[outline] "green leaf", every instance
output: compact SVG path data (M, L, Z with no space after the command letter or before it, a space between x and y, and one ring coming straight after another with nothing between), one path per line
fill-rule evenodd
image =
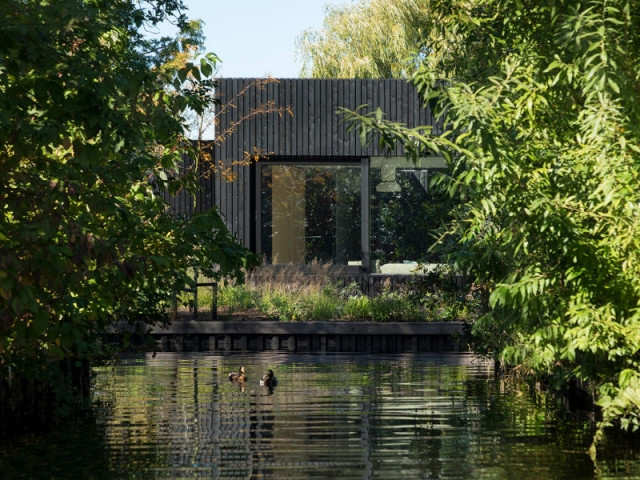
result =
M29 336L32 338L39 338L46 330L48 326L49 322L49 315L46 311L42 309L35 313L31 322L29 326Z

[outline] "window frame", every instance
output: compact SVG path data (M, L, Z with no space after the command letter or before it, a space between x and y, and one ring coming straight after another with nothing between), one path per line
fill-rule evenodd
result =
M361 266L345 265L332 265L330 269L339 270L348 273L358 273L375 274L376 270L371 264L371 198L370 194L371 184L371 168L380 168L375 164L384 161L395 164L405 161L410 162L409 158L402 156L387 157L377 156L353 157L284 157L275 156L261 158L255 165L254 203L255 221L255 226L253 235L255 244L255 252L259 255L263 253L262 238L262 165L292 165L343 166L360 167L361 182L360 187L361 213ZM433 156L428 156L419 158L415 166L420 169L425 168L439 169L446 168L446 163L443 157ZM304 269L307 264L296 264Z
M369 249L369 224L370 214L368 189L369 185L369 157L287 157L270 157L261 159L256 164L256 176L254 197L256 202L254 207L255 215L255 252L259 255L263 254L262 235L262 207L261 203L262 195L262 165L340 166L360 167L361 180L360 184L361 246L361 266L347 265L332 265L331 269L339 270L348 273L369 273L369 260L370 256ZM294 264L303 268L308 264Z

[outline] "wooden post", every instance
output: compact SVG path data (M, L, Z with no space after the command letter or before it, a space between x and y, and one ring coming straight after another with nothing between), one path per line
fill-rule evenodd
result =
M217 282L213 281L215 282L212 282L212 295L211 314L211 318L212 322L217 320Z
M194 267L194 280L195 286L193 290L193 304L194 312L193 316L197 321L198 313L198 269Z
M171 306L171 316L172 320L173 320L177 319L178 309L178 304L177 295L173 293L172 297Z

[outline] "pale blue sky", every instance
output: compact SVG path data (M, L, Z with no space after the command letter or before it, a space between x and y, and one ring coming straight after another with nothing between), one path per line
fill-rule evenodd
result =
M223 60L219 75L223 77L261 77L267 75L278 78L298 78L302 65L301 61L295 58L295 39L307 28L318 29L322 26L325 6L329 4L344 4L347 0L183 0L189 9L187 13L189 18L205 20L204 31L206 38L206 51L215 53Z

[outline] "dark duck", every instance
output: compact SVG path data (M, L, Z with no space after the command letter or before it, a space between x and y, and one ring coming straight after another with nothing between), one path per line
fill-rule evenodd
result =
M229 373L229 380L235 382L243 382L247 379L244 366L241 366L238 372L233 372Z
M273 370L268 370L267 374L264 375L261 380L260 383L261 386L265 386L271 388L275 387L277 384L277 380L274 374Z

